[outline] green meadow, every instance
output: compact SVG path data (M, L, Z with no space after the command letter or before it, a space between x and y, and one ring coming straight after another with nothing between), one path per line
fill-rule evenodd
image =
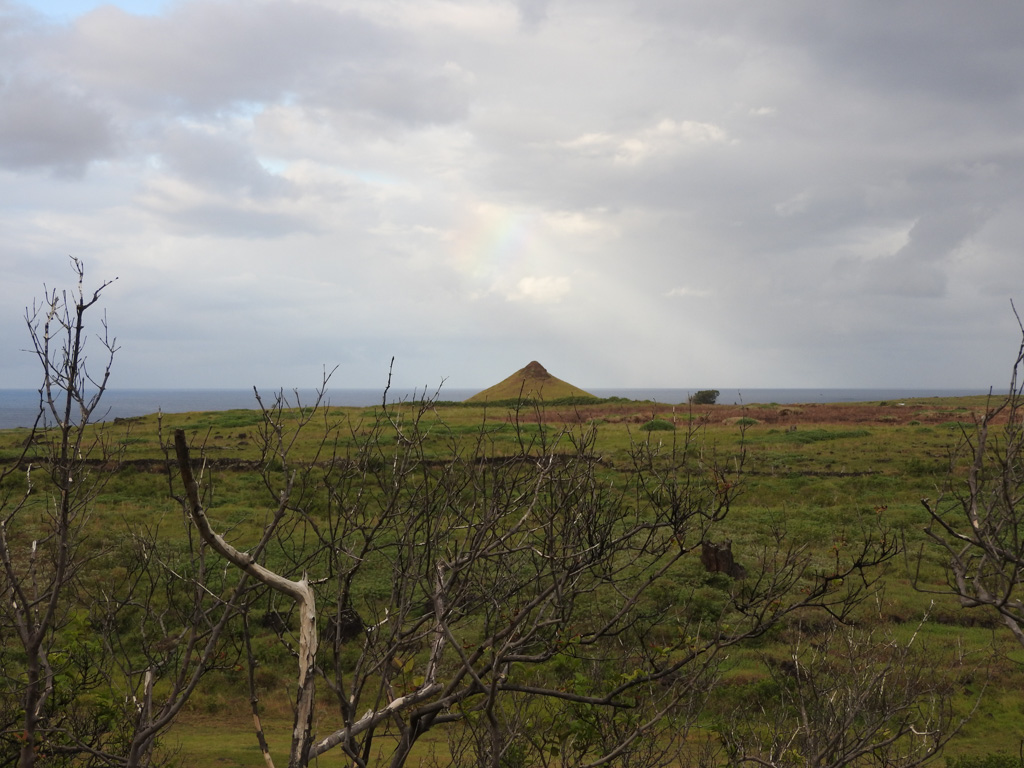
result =
M924 534L929 518L921 499L937 499L965 479L951 458L988 404L986 398L929 399L835 405L672 406L648 402L572 398L545 404L398 403L389 407L330 409L316 412L300 431L289 431L303 415L288 409L277 414L279 433L288 435L290 461L326 463L355 460L368 437L381 449L401 447L415 428L415 449L423 465L440 466L462 452L495 460L532 452L577 452L582 443L596 462L596 478L610 488L624 484L641 456L683 450L697 472L710 473L731 493L727 515L708 529L707 538L730 542L736 562L752 571L771 548L801 547L823 568L853 555L865 537L898 544L898 553L865 573L863 597L844 621L861 632L884 641L908 642L948 679L951 705L967 721L946 747L940 760L1001 753L1016 755L1024 742L1024 652L991 612L962 608L947 587L946 557ZM105 480L92 503L82 545L98 555L132 532L145 531L186 544L170 435L183 429L196 457L202 457L203 502L215 527L241 542L256 539L273 507L273 488L267 488L266 422L259 411L152 415L93 427L91 438L119 454L90 464L90 473ZM163 746L186 766L259 766L265 763L253 733L246 676L239 665L228 664L207 674L166 737ZM790 657L794 640L823 621L821 614L810 611L787 618L762 636L731 648L716 673L720 678L689 732L694 745L715 742L718 727L749 702L769 694L774 671ZM271 629L262 628L253 637L264 655L259 680L263 723L273 749L285 750L294 688L294 662ZM716 616L726 576L704 570L698 547L658 586L651 599L685 606L689 616ZM420 740L413 765L445 765L450 758L448 741L439 729ZM361 572L356 589L368 601L388 595L390 576L384 567ZM28 430L0 431L0 461L9 464L23 454ZM8 476L5 493L16 493L24 488L25 472ZM348 765L340 751L319 758L322 765ZM330 697L324 694L317 717L329 722ZM375 748L385 754L389 748L384 734ZM82 579L104 579L105 574L83 573Z

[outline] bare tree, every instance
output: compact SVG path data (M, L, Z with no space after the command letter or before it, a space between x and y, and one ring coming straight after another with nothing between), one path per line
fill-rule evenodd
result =
M239 664L241 649L224 641L231 620L239 617L237 606L249 592L248 577L235 578L210 565L206 546L196 539L190 525L185 525L183 537L168 534L161 524L168 515L154 514L154 521L136 530L126 527L122 540L98 566L106 569L107 578L93 579L83 587L83 603L89 606L88 622L98 633L98 642L103 652L102 662L95 663L92 672L117 708L110 719L110 732L104 743L86 750L89 765L134 768L163 762L158 752L159 739L173 723L206 674L216 668L234 668ZM184 522L179 515L169 521L168 528Z
M954 713L953 701L958 670L969 676L972 670L964 669L964 659L941 659L920 646L919 629L905 642L833 621L824 631L808 632L799 629L793 637L788 658L767 660L772 686L760 685L722 730L728 764L762 766L769 768L796 765L812 768L841 768L845 766L871 766L879 768L913 768L937 756L967 718Z
M89 459L116 461L117 454L104 431L90 430L110 375L116 343L107 333L105 321L97 341L103 356L98 376L92 376L87 365L86 315L110 283L104 283L90 293L84 287L84 267L78 260L71 260L78 279L75 291L46 291L43 301L25 312L34 351L44 372L40 392L40 413L29 436L23 463L8 465L3 474L24 470L25 478L16 491L5 494L0 522L0 561L2 568L0 619L18 642L24 664L5 665L5 698L17 702L17 718L5 717L2 741L6 760L16 753L19 767L28 768L50 748L59 750L70 744L95 742L100 734L81 732L73 711L62 707L57 681L66 671L74 679L74 654L54 653L60 631L73 621L68 598L91 554L83 536L93 501L109 473L93 472ZM34 473L45 473L45 482L39 482ZM78 679L80 685L89 686L89 679Z
M99 524L92 520L96 499L117 470L127 435L107 428L100 407L117 347L103 320L99 337L90 340L85 322L110 282L86 292L82 262L71 260L78 283L74 291L46 291L44 301L25 312L33 350L41 366L40 411L18 457L0 467L0 686L0 765L31 766L44 758L47 765L135 767L158 763L157 744L209 669L234 663L222 638L239 602L247 592L246 579L207 568L206 548L180 510L172 523L185 527L183 538L161 536L161 513L142 526L109 529L103 537L92 535ZM101 375L93 377L87 365L87 354L96 343L103 355Z
M999 402L991 402L973 430L965 430L952 458L947 487L937 500L922 499L931 519L926 532L948 557L948 588L965 608L984 608L995 611L1020 644L1024 645L1024 544L1024 507L1021 502L1024 491L1024 385L1018 377L1024 360L1024 344L1022 340L1013 368L1008 394ZM929 589L919 576L918 588ZM1023 339L1024 326L1017 315Z
M227 561L283 596L298 613L297 630L285 619L281 636L298 659L294 725L287 765L297 768L336 748L355 764L404 766L419 738L432 728L461 723L461 757L477 765L548 764L561 766L660 765L672 762L728 648L763 633L791 613L815 605L843 617L868 584L870 568L895 554L893 537L868 538L846 563L820 563L781 537L765 547L742 580L722 575L717 603L697 605L688 595L686 569L711 531L723 521L737 491L742 455L726 471L698 449L694 432L669 447L645 442L634 446L633 465L614 482L607 482L591 429L555 428L538 419L527 429L516 413L496 429L486 422L470 437L436 420L429 399L397 410L385 403L376 422L351 428L356 450L341 455L340 429L318 400L290 424L282 394L266 411L261 435L265 483L273 498L259 542L230 541L213 527L203 503L187 436L178 430L175 442L188 511L204 540ZM322 424L316 457L298 462L293 453L301 431ZM316 678L333 693L335 716L314 724ZM258 734L268 766L274 762L261 730ZM260 696L253 685L254 714Z

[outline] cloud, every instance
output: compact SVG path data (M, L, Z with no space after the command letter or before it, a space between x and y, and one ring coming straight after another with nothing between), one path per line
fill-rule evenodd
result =
M725 131L713 124L688 120L677 121L664 118L654 125L628 134L587 133L562 144L564 148L590 158L608 158L617 163L633 165L661 156L672 155L691 147L724 143L728 140Z
M515 0L519 14L521 27L526 31L531 32L536 32L541 25L547 18L550 4L550 0Z
M949 210L928 212L917 219L908 234L908 242L892 257L917 263L942 260L955 250L984 223L989 213L975 208L966 207Z
M382 63L365 71L354 70L316 87L308 89L302 101L311 105L328 107L341 112L362 113L381 119L410 124L448 123L462 119L467 115L470 91L474 82L472 73L465 71L456 63L449 61L437 66L422 69L409 67L402 63Z
M683 298L687 297L700 298L708 298L714 294L708 289L697 288L683 285L671 288L664 295L671 298Z
M864 272L864 287L873 292L890 295L937 298L947 294L947 270L951 267L950 258L979 229L990 214L971 207L926 213L917 219L909 230L906 243L895 252L866 262Z
M386 27L362 13L313 3L272 0L243 4L229 0L196 0L172 5L166 15L136 16L111 5L101 6L71 24L45 56L65 72L72 72L84 88L102 92L135 109L206 115L227 111L243 113L261 105L283 101L340 112L415 123L447 122L465 115L471 76L452 61L418 61L416 40L398 27Z
M571 291L571 282L569 278L564 276L527 276L519 279L515 289L507 294L508 301L525 301L540 304L550 304L559 302Z
M228 0L193 1L172 5L166 16L135 16L110 5L101 6L71 24L48 57L65 70L74 71L85 86L106 92L138 107L170 109L204 113L275 99L302 90L304 82L325 84L342 79L352 70L348 63L362 59L379 60L394 52L396 43L381 28L357 14L335 11L310 3L273 0L242 5Z
M0 166L13 169L47 168L60 175L80 176L90 162L113 155L115 147L115 131L108 116L74 87L51 81L34 79L19 73L5 78L0 74Z
M205 129L201 126L190 128L179 123L170 127L160 144L159 157L168 170L190 183L227 194L267 199L286 196L294 191L287 179L269 172L258 160L250 144L244 138L226 131Z
M779 216L786 217L793 216L804 212L808 209L810 195L809 191L805 190L790 198L775 205L774 210Z
M297 232L309 231L310 223L299 217L284 213L248 207L214 203L185 205L159 211L167 220L170 231L186 236L208 237L215 232L219 237L242 238L277 238Z
M58 22L21 4L0 0L0 269L13 280L0 301L0 317L19 317L26 284L61 284L67 253L85 257L97 276L117 275L124 368L139 387L181 380L180 351L190 346L211 350L187 385L244 385L281 365L280 381L335 359L351 363L347 385L375 385L391 353L407 354L413 380L448 375L475 386L523 365L504 356L540 348L578 364L580 385L860 385L1002 379L1002 345L1016 347L1007 298L1023 281L1024 152L1020 144L1024 52L1017 39L1024 11L1006 4L978 8L949 0L911 0L879 8L868 2L723 5L712 0L464 2L460 0L182 0L142 17L108 4ZM187 341L158 333L177 312L191 317ZM895 326L914 353L884 341ZM0 356L19 348L2 329ZM197 294L196 274L211 293Z

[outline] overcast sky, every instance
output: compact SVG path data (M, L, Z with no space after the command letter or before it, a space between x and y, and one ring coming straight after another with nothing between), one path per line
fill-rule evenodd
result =
M115 387L311 386L336 365L334 387L383 387L392 355L400 385L489 386L536 358L557 376L583 387L1006 387L1020 337L1009 301L1024 302L1024 5L1012 0L731 1L727 0L126 0L116 3L0 0L0 388L37 385L22 315L44 286L70 285L69 254L85 261L89 286L117 276L102 302L121 347L110 384Z

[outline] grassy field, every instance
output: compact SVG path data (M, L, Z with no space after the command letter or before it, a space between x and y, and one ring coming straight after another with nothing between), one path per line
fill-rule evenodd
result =
M986 398L929 399L835 405L672 406L628 401L522 408L438 403L422 411L417 426L423 461L442 462L469 442L482 446L489 457L515 454L524 440L557 443L595 429L600 476L611 484L632 466L638 442L669 447L692 436L705 464L719 464L741 478L740 492L714 537L730 539L738 563L753 562L766 543L783 531L786 543L807 545L822 562L852 550L861 535L883 529L900 540L903 553L876 573L878 587L853 615L854 624L881 637L907 638L917 631L917 644L933 656L972 671L957 677L957 706L966 712L984 691L975 714L946 750L946 756L1004 751L1015 754L1024 740L1024 653L990 613L962 608L946 589L945 559L923 533L928 517L920 499L938 497L951 479L951 453L987 406ZM216 525L240 539L257 534L268 507L261 474L258 433L264 421L257 411L152 415L105 425L102 438L124 449L119 464L97 464L94 471L114 473L95 503L89 530L96 540L182 514L168 491L166 443L173 429L182 428L206 458L207 506ZM252 734L244 675L227 670L209 676L169 735L185 766L256 766L265 764ZM767 676L766 662L785 658L797 627L788 624L756 643L734 650L723 669L725 685L708 707L707 726ZM320 414L299 434L291 456L325 461L327 454L317 452L326 433L332 434L331 456L347 457L381 420L379 408L335 409ZM279 745L290 725L288 657L267 671L263 720ZM397 404L388 416L394 426L375 439L398 442L420 405ZM431 734L418 748L424 764L444 765L447 747L443 734ZM0 431L0 461L12 461L24 446L27 430ZM713 598L695 558L683 575L698 584L686 599ZM320 759L322 765L346 765L339 752ZM368 593L388 587L368 577L363 587Z

